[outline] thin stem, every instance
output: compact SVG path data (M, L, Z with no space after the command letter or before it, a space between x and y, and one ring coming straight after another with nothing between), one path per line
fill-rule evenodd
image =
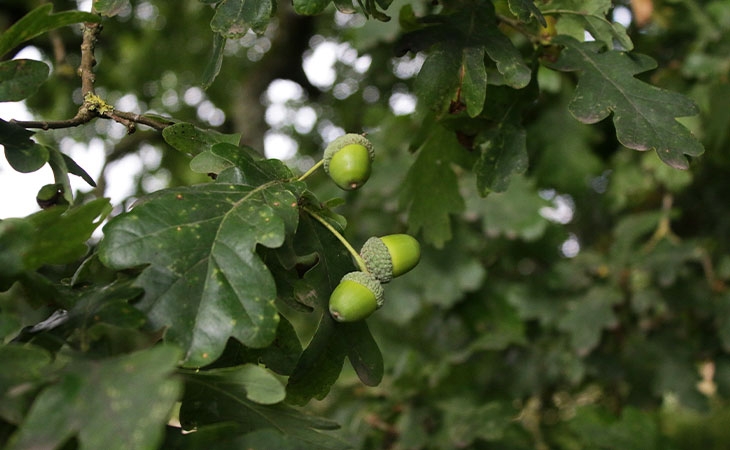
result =
M332 233L343 245L353 257L359 269L364 272L369 273L364 260L343 236L334 227L315 211L305 206L304 205L303 209Z
M296 180L298 181L302 181L306 179L307 178L324 164L324 160L320 160L307 171Z

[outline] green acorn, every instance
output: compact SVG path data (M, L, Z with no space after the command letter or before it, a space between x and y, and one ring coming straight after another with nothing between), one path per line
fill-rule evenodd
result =
M325 171L330 177L341 189L348 190L358 189L369 179L374 158L374 151L371 142L362 135L351 133L339 137L330 143L325 150L323 157Z
M406 234L394 234L381 237L372 237L366 241L361 250L360 254L364 261L369 272L382 283L386 283L392 280L392 278L399 276L413 269L418 263L420 259L420 246L417 240L411 236Z
M330 313L334 319L340 322L352 322L364 319L371 315L374 311L382 306L384 299L384 292L382 286L372 275L364 272L350 272L343 277L330 296L329 309Z

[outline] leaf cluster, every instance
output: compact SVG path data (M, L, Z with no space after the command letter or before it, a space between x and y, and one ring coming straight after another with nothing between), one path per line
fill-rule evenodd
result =
M11 169L28 174L49 165L54 179L38 192L39 213L0 220L0 441L6 448L322 448L326 449L537 448L725 448L730 394L729 222L726 204L730 113L726 109L730 13L725 1L656 3L649 23L635 19L628 28L612 20L625 2L557 0L447 0L437 4L403 1L294 1L293 7L268 0L149 1L94 0L92 13L53 10L50 4L30 10L0 34L0 56L32 43L42 47L60 30L81 22L105 23L98 49L97 93L103 104L130 103L163 127L123 137L102 118L77 130L35 131L21 122L0 119L0 141ZM332 230L359 244L371 236L409 231L424 244L418 268L387 285L385 306L366 322L338 323L327 314L329 293L356 264ZM54 64L19 59L0 62L0 101L25 100L35 113L50 117L74 109L72 84ZM363 189L342 195L324 175L300 176L332 136L342 131L365 132L377 148L372 177ZM68 141L103 141L110 165L131 155L159 155L134 180L137 189L125 205L112 205L101 190L120 181L89 173L68 152ZM300 66L281 72L277 46L292 22L299 27L290 39L307 42L310 48L287 65L297 66L326 44L338 49L330 88L306 84ZM262 148L248 147L248 108L262 99L270 129L297 144L297 154L286 161L262 156ZM278 104L271 80L287 77L299 93ZM214 130L201 123L217 106L226 119ZM269 80L251 103L240 99L260 79ZM89 193L73 192L71 174L97 189ZM405 97L417 105L405 114L393 105Z

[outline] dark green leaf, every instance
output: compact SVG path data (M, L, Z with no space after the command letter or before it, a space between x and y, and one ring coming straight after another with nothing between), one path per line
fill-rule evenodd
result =
M3 369L0 373L0 417L12 423L20 423L32 401L32 397L40 387L50 366L52 361L50 353L42 348L30 345L9 344L0 346L0 365Z
M38 61L23 59L0 62L0 102L11 102L23 100L36 92L40 85L44 83L48 76L49 72L49 68L45 63Z
M421 230L426 241L440 247L451 238L450 214L460 213L464 208L464 202L458 190L457 178L451 166L453 161L458 160L458 152L465 151L458 143L453 133L438 125L420 150L417 158L407 173L401 196L401 202L409 211L408 219L410 232L414 234Z
M509 39L495 26L490 26L483 29L484 36L483 43L485 51L491 60L495 62L498 72L503 75L507 85L516 89L521 89L528 85L531 79L531 70L525 63L522 56Z
M77 11L68 11L52 14L53 4L47 3L36 8L17 21L0 36L0 57L4 56L8 52L23 42L33 38L53 29L81 22L100 22L100 17L92 13Z
M107 199L97 199L87 204L69 209L58 207L39 212L22 219L8 219L0 222L0 261L4 262L3 269L3 276L13 276L25 271L34 270L45 264L61 264L73 261L83 256L88 250L86 243L93 232L112 210ZM41 234L44 239L37 239Z
M235 166L234 164L224 158L221 157L214 154L211 151L207 150L200 153L191 160L190 165L191 170L198 173L212 174L218 174L224 170Z
M237 146L240 139L240 134L223 134L213 130L204 130L196 127L189 123L177 123L164 129L162 133L164 138L167 143L179 151L191 156L197 155L207 150L210 150L213 145L219 143L228 143Z
M112 17L118 14L123 10L129 6L129 0L94 0L92 4L93 11L107 17Z
M276 296L275 285L272 275L255 252L258 243L272 249L283 244L287 229L295 229L298 218L297 200L290 190L292 186L275 181L256 187L240 185L212 184L159 191L124 215L116 216L105 228L105 238L100 247L100 259L112 268L126 268L149 264L139 279L139 285L145 288L146 294L138 306L147 312L154 326L167 326L166 339L185 348L185 366L200 366L209 364L221 354L228 337L234 337L246 345L253 347L265 347L274 339L279 319L274 302Z
M682 155L698 156L704 152L702 144L682 125L674 118L698 114L698 109L692 100L682 95L655 87L636 79L633 75L655 68L657 64L647 56L614 51L605 51L601 42L581 43L567 36L555 37L554 42L566 46L558 60L549 66L557 70L569 72L578 71L580 76L574 97L570 104L570 112L583 123L596 123L612 113L618 140L627 147L642 151L654 149L664 162L675 168L686 169L689 161Z
M92 177L81 167L71 158L65 154L62 154L63 160L64 160L69 173L80 177L88 184L93 187L96 187L96 184Z
M82 333L100 323L105 323L121 327L139 328L146 323L146 317L142 312L131 306L129 302L141 296L143 292L140 288L132 286L132 281L121 281L104 286L89 288L74 292L77 296L72 300L73 304L69 309L65 320L73 323L76 328Z
M462 98L466 102L467 112L471 118L480 114L483 109L486 96L487 82L487 76L486 69L484 65L484 50L480 47L469 47L464 49L462 68L463 66L464 76L462 82Z
M219 178L219 182L234 182L237 184L246 184L255 185L262 184L271 180L288 180L294 177L292 172L281 160L275 159L263 159L253 150L247 147L240 147L226 143L213 144L211 152L214 156L221 158L235 166L236 176L228 178L225 172Z
M239 423L245 431L273 429L298 442L306 443L312 448L341 448L342 443L319 431L336 429L338 425L327 420L305 415L296 410L281 403L269 405L263 405L253 402L247 398L245 390L236 383L230 384L233 380L221 378L218 371L210 378L203 372L196 374L185 375L186 387L180 414L181 423L184 429L203 428L207 425L233 421Z
M281 317L277 331L277 335L273 343L269 346L262 349L250 349L246 348L246 353L253 355L255 361L265 366L275 372L287 376L291 374L302 352L302 346L294 328L286 318Z
M26 173L35 172L45 165L48 161L50 156L48 147L36 143L32 141L28 140L28 145L5 145L5 156L11 166L19 172Z
M0 119L0 144L4 146L6 159L11 166L16 170L23 173L33 172L41 168L49 160L49 153L47 147L38 144L29 138L35 133L12 123Z
M30 145L29 142L32 143L30 139L35 133L20 126L10 122L0 119L0 144L7 146L9 145L14 146L25 146Z
M348 358L361 381L368 386L377 386L382 380L384 368L383 359L382 355L378 346L370 332L364 320L359 322L342 324L338 324L338 328L348 348Z
M41 448L58 448L72 436L78 436L81 448L127 449L134 448L155 448L162 438L163 427L180 392L180 382L170 378L181 352L171 347L159 346L150 349L118 357L95 361L83 360L72 361L61 373L59 381L45 389L36 399L8 449Z
M482 146L482 152L479 159L473 168L477 178L477 186L480 194L485 195L491 192L504 192L508 188L512 175L525 173L528 166L528 157L526 145L526 132L521 126L507 123L489 134L486 141Z
M247 364L240 366L185 373L186 382L191 390L203 389L218 392L224 392L241 400L245 399L261 405L269 405L282 402L286 396L285 388L275 376L264 368L253 364Z
M274 11L274 6L270 0L223 0L218 6L215 14L211 22L211 29L226 38L237 38L242 36L250 29L259 34L264 32Z
M222 65L224 53L223 53L227 39L222 34L214 33L213 40L213 47L211 55L205 68L202 77L202 82L201 82L203 89L208 89L216 78L220 72Z
M331 317L328 312L324 312L316 332L308 346L302 354L293 372L289 378L286 388L287 394L287 401L296 405L305 405L311 398L322 399L329 393L330 389L340 375L345 358L349 351L346 342L338 337L338 325Z
M461 63L459 52L455 49L445 45L438 45L429 55L422 66L415 83L415 90L419 97L418 103L441 114L455 97L459 82L458 74Z

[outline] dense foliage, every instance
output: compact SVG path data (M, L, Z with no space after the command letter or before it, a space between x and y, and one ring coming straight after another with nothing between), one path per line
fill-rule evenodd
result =
M0 120L0 139L8 164L21 173L51 167L46 186L38 186L39 213L0 220L0 444L7 449L237 449L483 449L718 449L727 447L730 388L730 211L727 207L730 131L730 3L723 0L441 0L293 0L92 0L4 0L0 10L0 102L25 101L35 121ZM358 249L369 237L408 232L421 242L422 256L417 268L385 285L385 305L366 320L341 324L328 313L328 298L345 273L358 269L341 236ZM359 190L341 191L316 164L328 142L345 133L365 133L376 151L371 175ZM105 155L102 171L91 174L78 143ZM125 199L112 202L104 196L119 182L132 186ZM13 57L33 46L44 61Z

